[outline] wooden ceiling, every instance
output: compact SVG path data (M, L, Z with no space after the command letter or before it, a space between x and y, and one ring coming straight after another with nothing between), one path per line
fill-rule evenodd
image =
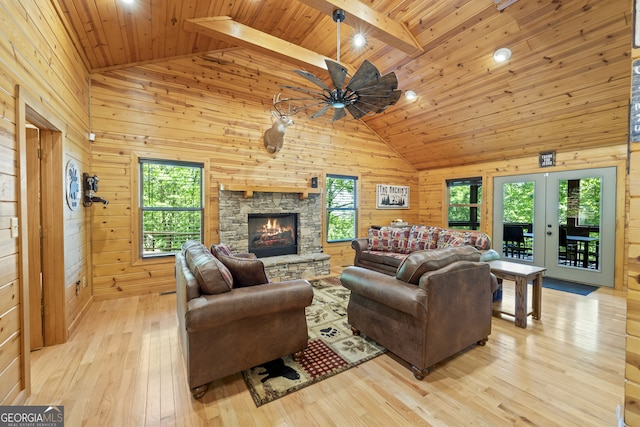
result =
M94 73L114 68L235 48L252 50L277 58L286 68L305 68L323 78L327 75L306 59L336 58L336 25L329 12L339 6L348 13L341 27L341 61L354 71L367 58L383 73L396 71L400 89L416 91L418 98L414 103L402 99L384 112L361 120L419 170L526 156L545 151L562 151L625 144L627 139L632 15L629 0L520 0L499 11L506 0L224 0L135 0L132 6L117 0L54 0L88 67ZM205 27L212 17L232 23L254 35L228 36ZM499 47L509 47L514 54L508 62L496 65L491 55ZM355 30L366 30L368 43L364 49L353 49L350 40ZM254 94L271 99L273 93ZM330 116L313 120L330 120Z

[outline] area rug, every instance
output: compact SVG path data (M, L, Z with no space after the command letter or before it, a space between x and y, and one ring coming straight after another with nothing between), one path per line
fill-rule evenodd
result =
M542 287L580 295L585 296L598 289L598 287L596 286L587 285L558 279L548 277L544 277L542 281Z
M296 363L290 355L244 371L242 373L256 406L260 406L337 374L384 353L386 350L365 336L354 336L347 322L346 309L349 298L350 291L341 286L337 277L312 281L314 298L311 306L307 307L306 313L309 338L308 346L301 361Z

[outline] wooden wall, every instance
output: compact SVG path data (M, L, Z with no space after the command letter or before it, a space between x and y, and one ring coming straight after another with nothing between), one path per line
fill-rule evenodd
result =
M343 120L332 123L329 115L313 120L303 113L294 116L295 124L287 129L283 148L277 154L269 154L263 146L262 135L273 124L270 111L273 95L279 92L279 85L292 82L295 76L290 67L248 51L238 49L217 54L205 59L197 56L100 72L92 75L91 91L92 129L97 136L92 148L92 169L100 178L100 194L110 201L109 205L92 208L93 283L95 298L109 298L174 289L173 257L157 260L140 260L132 236L138 225L136 203L136 157L145 157L206 161L210 168L207 182L209 219L206 225L205 239L213 243L218 242L218 193L220 184L266 185L308 188L312 177L318 176L322 188L326 174L352 175L359 177L359 235L365 235L370 224L386 224L399 216L414 223L418 217L418 179L415 170L358 120ZM411 185L411 210L375 210L375 188L378 183ZM349 243L325 244L323 250L332 256L331 266L352 264L353 252ZM262 104L244 101L250 93L261 92Z
M483 177L483 203L481 217L482 230L493 236L493 177L594 168L612 166L617 166L616 229L615 288L622 291L626 286L625 264L626 256L626 202L626 187L628 179L626 171L627 145L623 140L619 146L575 151L556 150L556 166L540 169L537 156L510 159L494 162L425 171L419 172L419 182L421 206L419 222L443 226L447 225L446 198L446 179L465 178L479 176Z
M636 427L640 426L640 142L634 142L630 143L629 164L630 173L629 186L628 221L628 284L627 307L627 329L625 383L625 419L626 425ZM640 60L640 49L632 49L632 60ZM631 107L635 112L635 104Z
M23 256L28 250L21 238L13 236L10 231L11 218L24 218L25 182L20 178L21 154L18 144L18 92L30 95L30 106L52 115L46 118L62 125L62 163L74 158L84 171L89 167L89 146L85 143L89 125L89 87L88 72L71 39L63 27L54 6L48 1L26 0L0 2L0 109L0 404L5 405L23 401L29 391L29 309L26 277L22 277ZM66 208L59 219L64 225L63 242L59 242L65 253L58 257L64 265L64 283L50 284L66 299L62 303L65 312L56 314L56 325L48 325L63 328L63 336L79 317L90 299L91 291L90 286L83 288L77 296L73 284L83 276L88 277L89 242L87 211L81 209L73 213ZM54 185L61 189L65 176L58 176ZM23 221L19 226L20 235L25 233L26 225ZM58 199L65 194L53 194Z

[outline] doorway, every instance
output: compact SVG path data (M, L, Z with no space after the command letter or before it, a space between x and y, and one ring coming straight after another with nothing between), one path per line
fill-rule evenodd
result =
M494 179L494 216L493 231L494 249L501 253L502 257L511 261L545 267L547 276L582 283L610 287L614 287L615 253L615 223L616 167L501 177Z

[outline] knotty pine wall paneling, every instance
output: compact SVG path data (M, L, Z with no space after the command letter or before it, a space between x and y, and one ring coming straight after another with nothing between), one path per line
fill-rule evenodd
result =
M138 219L131 214L135 188L131 188L132 175L138 172L132 160L138 156L208 161L210 169L207 181L209 196L207 207L211 212L206 228L212 244L219 241L218 197L220 184L233 184L308 188L312 177L319 177L319 187L324 187L326 173L359 176L359 235L365 236L370 224L387 224L398 216L414 223L418 218L418 172L359 121L349 119L332 122L331 115L312 120L302 113L293 116L295 124L287 129L283 147L278 153L269 154L263 146L263 133L272 126L271 105L273 95L281 91L280 84L291 84L296 78L290 67L241 48L205 58L197 56L92 73L91 93L92 128L97 137L92 146L92 166L100 177L100 194L111 202L108 206L94 207L92 220L93 278L95 297L100 299L171 290L175 288L173 257L161 260L140 260L132 246L132 235ZM375 187L379 183L411 186L411 210L375 210ZM353 251L349 242L328 244L324 241L323 250L331 256L332 267L353 264ZM258 103L244 100L257 93L264 102ZM304 88L308 84L300 79L297 83Z
M420 215L419 219L421 223L443 226L447 225L446 179L465 178L479 176L483 178L483 197L481 215L481 230L493 236L493 177L594 168L613 166L617 167L616 224L616 237L615 276L615 289L620 290L626 289L626 249L625 240L629 232L625 229L626 211L626 192L627 182L626 167L627 147L623 141L619 146L575 151L556 151L556 166L540 168L538 156L508 159L496 162L480 163L472 165L429 170L419 172L420 190Z
M1 2L0 8L0 112L0 331L0 404L5 405L23 402L30 390L29 327L29 310L33 309L24 298L28 282L21 272L21 257L28 252L26 247L20 248L21 237L12 236L10 228L11 218L25 218L20 208L26 188L20 178L20 155L17 130L18 86L21 93L29 93L36 105L29 105L54 113L45 119L61 124L62 142L62 164L74 158L82 170L88 170L90 165L89 146L86 139L89 128L89 78L85 62L76 49L76 43L66 31L52 2L27 0L18 2ZM64 247L64 283L52 283L58 294L66 298L62 305L64 312L56 314L54 327L66 329L64 335L70 333L90 301L91 295L89 264L90 254L89 246L88 211L81 208L75 212L65 209L62 215ZM69 295L67 290L83 277L87 277L89 285L76 294ZM53 187L63 188L64 176L59 176ZM24 222L19 225L20 236L26 228ZM53 197L65 197L56 192Z
M631 142L629 152L629 192L627 221L628 233L627 237L628 247L628 282L627 305L627 337L626 348L624 420L627 426L640 427L640 142ZM640 60L640 49L633 48L632 53L632 61ZM632 111L635 111L635 106L631 105Z

